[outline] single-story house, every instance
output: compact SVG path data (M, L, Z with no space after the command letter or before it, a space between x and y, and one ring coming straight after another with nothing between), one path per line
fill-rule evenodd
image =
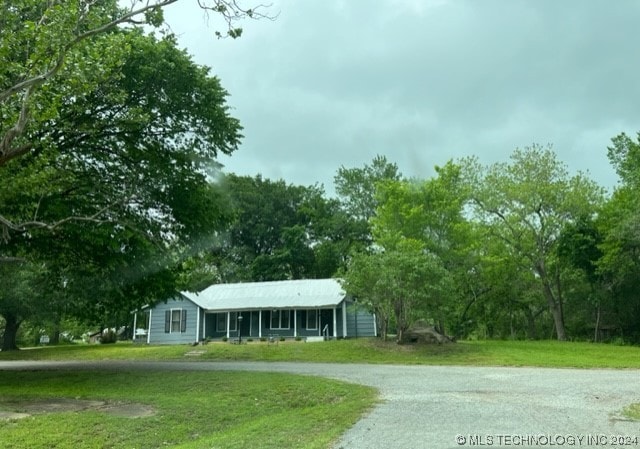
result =
M214 284L198 293L182 292L169 300L144 309L142 318L135 314L134 325L136 340L152 344L194 343L209 339L264 338L275 337L302 338L309 337L340 338L376 336L376 317L349 298L336 279L311 279L227 284Z

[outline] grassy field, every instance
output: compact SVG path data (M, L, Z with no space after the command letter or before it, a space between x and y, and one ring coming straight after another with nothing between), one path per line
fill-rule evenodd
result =
M225 343L212 343L202 346L151 346L122 343L114 345L82 345L38 348L0 354L0 360L122 360L126 359L149 360L232 360L364 363L495 366L523 366L591 368L640 368L640 347L585 343L548 341L471 341L445 345L410 345L402 346L374 339L360 339L310 343L291 341L272 344L256 341L241 345ZM204 351L197 357L186 357L190 351Z
M72 449L115 448L140 449L167 448L179 449L214 448L326 448L376 402L376 393L370 388L310 377L265 373L223 372L95 372L75 371L71 372L27 371L22 372L0 371L0 411L10 412L30 411L32 416L20 419L0 420L0 440L3 449ZM99 409L39 413L31 410L34 401L52 400L58 398L104 401L108 404L138 404L154 410L153 416L133 417L115 416Z
M113 404L139 403L154 410L153 416L134 418L114 416L99 410L35 414L25 419L0 420L0 439L3 449L42 448L171 448L175 449L224 448L326 448L376 402L376 393L369 388L311 377L264 373L222 372L84 372L0 371L0 411L20 412L31 401L49 398L75 398L106 401ZM597 368L640 368L640 347L552 341L472 341L446 345L398 345L373 339L360 339L312 343L290 341L271 344L256 341L241 345L217 342L201 346L156 346L136 345L126 342L113 345L78 345L34 348L0 354L0 360L185 360L191 362L225 360L277 361L495 366L519 366ZM640 419L640 404L631 404L623 413L630 418Z

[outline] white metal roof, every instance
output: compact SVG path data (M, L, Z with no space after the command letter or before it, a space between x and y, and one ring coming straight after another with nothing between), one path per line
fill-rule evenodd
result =
M344 299L345 293L338 281L334 279L312 279L308 280L296 280L223 284L215 284L198 293L182 292L183 295L205 310L212 311L218 310L222 311L255 309L309 308L335 307Z

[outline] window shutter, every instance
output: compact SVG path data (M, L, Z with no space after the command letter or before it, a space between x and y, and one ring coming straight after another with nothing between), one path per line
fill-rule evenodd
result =
M171 312L170 310L166 310L165 313L165 333L169 333L171 328Z
M181 312L181 331L182 333L186 332L186 326L187 310L184 310L184 308Z

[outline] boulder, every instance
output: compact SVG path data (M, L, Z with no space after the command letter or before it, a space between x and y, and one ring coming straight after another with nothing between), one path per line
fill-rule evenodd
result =
M408 343L436 343L438 344L449 343L453 341L451 338L438 332L435 328L424 320L418 320L409 330L405 331L403 338L403 342Z

